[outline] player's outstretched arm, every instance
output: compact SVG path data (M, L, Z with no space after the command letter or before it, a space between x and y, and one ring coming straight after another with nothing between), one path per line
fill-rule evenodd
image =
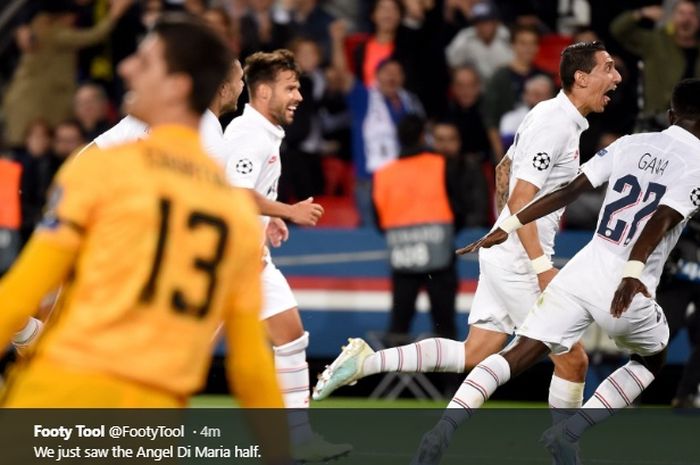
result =
M567 205L577 198L582 193L594 189L587 177L583 174L579 174L573 181L528 205L527 196L521 196L521 199L514 202L508 202L509 208L519 205L527 205L516 214L503 221L500 227L494 230L479 240L457 250L458 255L475 252L482 248L487 248L504 242L510 233L535 220Z
M579 175L567 184L557 189L517 211L516 215L521 224L525 225L562 208L568 205L575 200L584 192L593 190L594 188L584 173Z
M13 335L27 323L29 317L37 311L45 295L54 290L64 281L74 264L78 252L58 245L35 234L26 245L17 261L0 282L0 347L5 347L10 341Z
M256 203L261 214L284 219L292 222L301 226L315 226L318 221L324 213L323 207L319 204L313 202L313 197L310 197L303 201L291 205L276 201L271 200L251 188Z
M623 277L614 295L611 305L611 314L618 319L627 309L638 292L650 298L649 291L639 278L645 265L646 261L668 231L672 229L684 219L681 213L665 205L660 205L645 226L631 250L628 261L623 272Z

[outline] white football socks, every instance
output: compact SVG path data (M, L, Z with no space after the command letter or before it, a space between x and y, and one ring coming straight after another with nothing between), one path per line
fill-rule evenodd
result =
M309 371L306 359L306 348L308 347L309 335L306 331L300 338L283 345L274 347L274 354L275 368L282 393L285 407L293 410L288 413L288 417L290 429L290 438L293 443L298 444L310 439L313 434L309 421L307 412L310 394L309 385Z
M499 354L495 354L488 357L476 366L468 375L450 402L440 421L450 424L452 433L464 421L471 417L474 409L480 408L498 387L506 383L510 378L510 367L506 359Z
M645 367L636 361L630 361L624 366L618 369L601 383L593 395L583 406L579 412L566 422L565 434L567 439L575 443L586 429L606 419L614 414L616 410L629 406L654 379L654 375Z
M418 342L402 346L381 350L366 358L363 367L363 375L367 376L378 373L393 372L449 372L460 373L464 372L465 358L464 346L463 342L442 338L429 338Z
M567 419L571 416L576 413L575 409L579 409L582 405L584 389L585 383L572 382L559 377L553 373L549 389L549 396L548 400L553 424L557 424Z

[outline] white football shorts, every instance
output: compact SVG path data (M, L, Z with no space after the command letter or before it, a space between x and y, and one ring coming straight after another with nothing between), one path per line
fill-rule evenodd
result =
M481 259L479 259L480 273L477 288L475 292L468 320L469 325L497 332L511 334L522 325L540 293L538 282L534 274L516 274Z
M261 317L263 320L271 317L284 311L299 306L286 279L280 271L268 258L262 272L262 285L263 301Z
M568 352L575 343L579 341L587 327L595 321L620 349L644 356L652 355L659 352L667 346L669 337L669 328L663 310L653 299L637 294L626 312L619 318L613 318L610 312L610 305L613 294L609 294L609 299L595 303L582 297L588 287L583 282L576 290L569 290L569 286L563 286L558 274L541 295L523 324L516 333L545 343L555 355Z

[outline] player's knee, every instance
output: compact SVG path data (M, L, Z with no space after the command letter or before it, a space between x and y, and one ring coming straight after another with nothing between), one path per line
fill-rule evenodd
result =
M553 358L556 368L557 375L562 378L569 380L584 380L588 369L589 359L582 345L579 343L574 345L568 353Z

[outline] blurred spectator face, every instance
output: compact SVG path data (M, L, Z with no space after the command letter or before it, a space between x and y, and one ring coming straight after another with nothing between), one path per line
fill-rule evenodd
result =
M279 125L290 125L293 121L296 109L303 99L300 92L300 83L295 73L289 70L285 70L277 73L275 82L270 86L272 91L269 100L267 101L268 111Z
M433 127L432 133L433 141L433 147L435 151L447 157L456 157L460 154L461 148L461 141L458 129L454 124L446 123L436 123Z
M480 79L476 71L470 68L459 68L454 71L451 87L451 90L455 100L461 108L471 108L477 101L481 92L481 88Z
M25 146L28 153L33 157L40 157L48 153L51 147L52 140L51 137L51 130L47 123L40 121L36 121L29 126L25 140Z
M238 101L244 87L242 66L238 60L234 60L231 71L227 79L222 86L222 107L221 109L222 113L236 110Z
M403 87L404 81L404 75L402 67L398 62L392 60L385 62L378 68L376 76L378 90L386 97L392 98L398 95L398 91Z
M526 30L521 30L514 35L512 46L515 57L519 62L531 64L534 60L539 50L539 38L534 32Z
M678 37L686 39L694 37L697 33L700 25L700 21L698 17L698 10L696 5L689 1L679 1L674 8L671 19L675 33Z
M377 31L385 31L392 32L397 30L401 20L401 11L396 1L392 0L379 0L374 9L372 15L372 19Z
M313 72L319 68L321 60L320 50L314 41L303 39L297 42L292 49L298 64L303 73L309 73Z
M196 15L203 15L206 10L207 6L205 1L201 0L185 0L184 5L185 10L190 13Z
M226 41L230 40L230 21L225 11L221 9L209 9L204 12L203 17L206 22L220 37Z
M273 0L249 0L249 7L254 11L260 13L266 12L272 7Z
M523 94L523 100L530 109L537 104L553 97L554 90L552 81L548 78L544 76L537 76L530 79L526 82Z
M495 20L483 20L476 23L474 27L476 31L477 35L482 42L489 44L494 39L499 25L499 21Z
M85 84L78 88L74 97L74 115L85 129L92 130L99 122L108 119L108 101L104 92L100 87L94 84Z
M66 158L78 149L82 147L85 143L80 127L76 123L68 122L58 124L55 130L55 135L53 145L54 154L58 157L63 159Z

